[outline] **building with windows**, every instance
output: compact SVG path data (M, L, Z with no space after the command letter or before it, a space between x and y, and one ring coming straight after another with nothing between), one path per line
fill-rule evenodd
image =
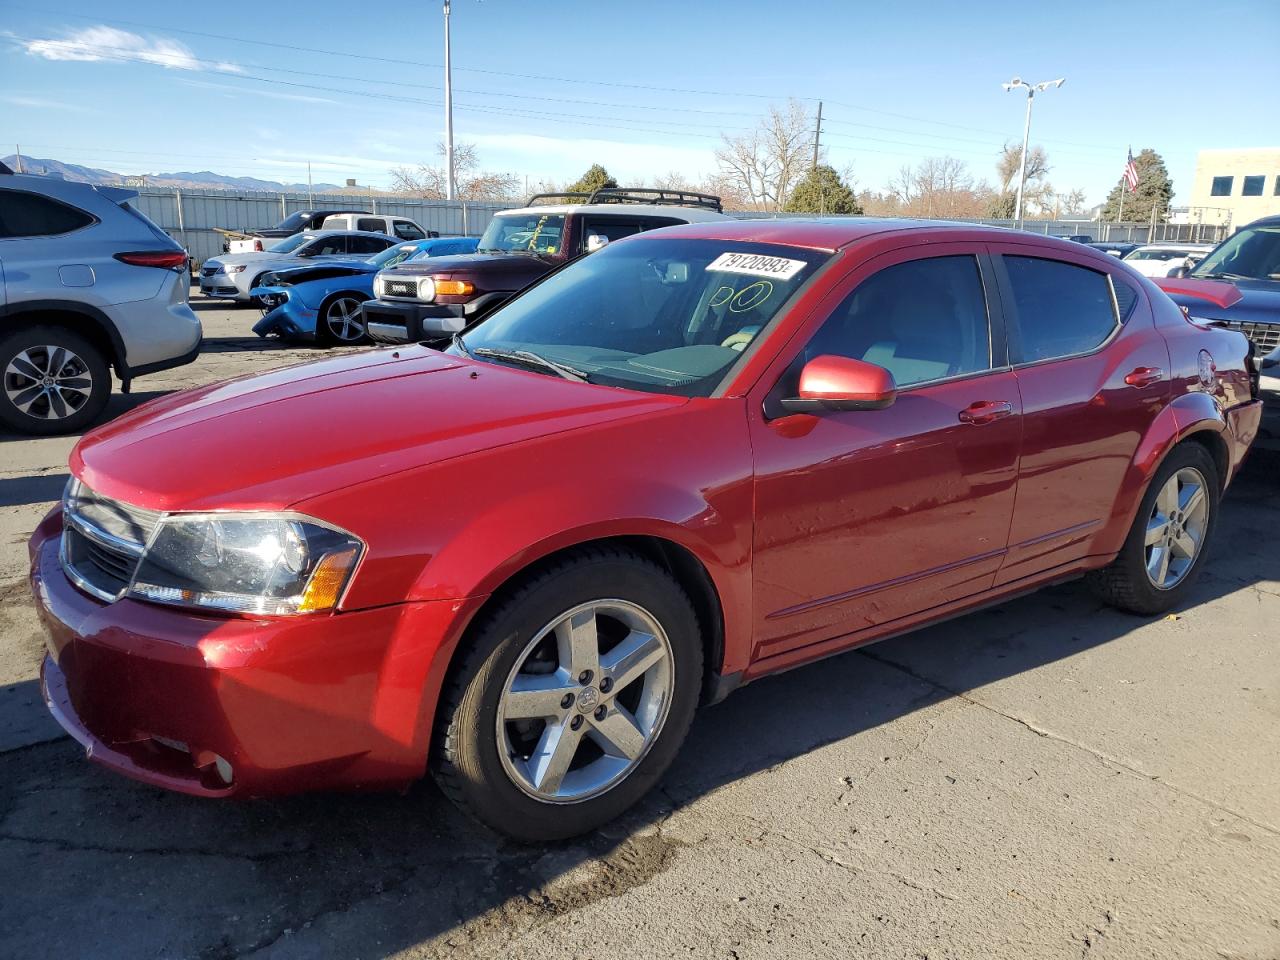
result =
M1219 224L1237 228L1263 216L1280 214L1280 147L1260 148L1203 150L1198 153L1195 178L1188 211L1188 221L1195 223Z

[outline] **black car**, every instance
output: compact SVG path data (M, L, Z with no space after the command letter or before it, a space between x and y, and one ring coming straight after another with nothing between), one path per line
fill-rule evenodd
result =
M1182 278L1159 279L1155 281L1195 319L1243 332L1252 343L1259 368L1270 368L1272 377L1280 365L1280 216L1271 216L1250 223L1219 244ZM1223 285L1230 284L1236 292Z

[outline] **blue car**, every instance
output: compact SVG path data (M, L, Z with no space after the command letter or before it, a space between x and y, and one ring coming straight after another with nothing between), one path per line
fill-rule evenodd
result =
M359 305L373 297L373 280L378 271L409 259L476 252L479 239L462 237L438 237L399 243L367 259L329 259L319 263L270 272L249 292L262 306L264 316L252 329L260 336L315 342L324 346L357 344L367 339Z

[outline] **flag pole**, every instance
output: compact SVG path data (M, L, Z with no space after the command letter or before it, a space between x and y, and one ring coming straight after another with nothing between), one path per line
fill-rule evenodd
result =
M1121 193L1117 218L1117 224L1123 223L1123 209L1125 196L1125 189L1127 185L1126 178L1122 177L1120 182L1121 188Z

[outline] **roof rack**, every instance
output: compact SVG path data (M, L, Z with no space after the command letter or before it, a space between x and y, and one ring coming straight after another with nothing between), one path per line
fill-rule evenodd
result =
M614 188L599 188L593 192L557 192L539 193L530 197L524 206L531 207L543 203L590 203L644 204L695 207L722 212L722 202L719 196L683 190L652 188Z
M592 193L586 203L631 203L696 207L722 212L722 202L719 196L685 190L650 188L602 188Z

